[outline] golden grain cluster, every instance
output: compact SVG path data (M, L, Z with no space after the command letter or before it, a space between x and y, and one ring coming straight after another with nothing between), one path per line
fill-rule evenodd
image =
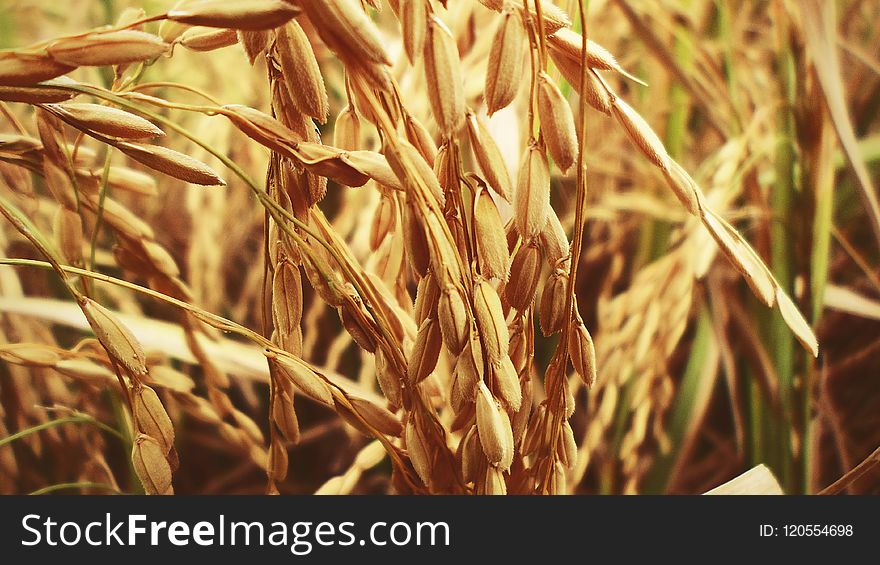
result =
M124 400L117 409L137 478L146 493L170 493L188 452L175 447L175 430L186 422L206 423L217 441L234 446L239 458L266 472L266 492L277 492L292 471L289 447L307 435L298 418L302 396L370 439L344 473L326 476L319 492L350 492L364 472L388 457L394 491L406 493L565 493L573 490L615 415L617 387L636 370L632 401L669 395L665 371L646 365L669 360L689 320L689 300L702 256L718 247L764 305L777 309L811 356L819 350L812 329L756 251L725 218L727 203L709 198L641 115L619 93L645 88L603 47L579 32L589 22L576 1L563 9L546 0L391 0L388 5L368 0L186 0L159 14L127 8L113 24L0 52L0 101L33 109L26 122L0 136L0 160L8 188L0 197L0 212L39 255L39 265L51 267L95 334L68 347L42 342L38 333L0 347L0 358L12 366L53 370L87 390L110 390ZM607 121L631 142L627 153L658 173L682 207L680 244L637 277L637 291L603 303L603 330L594 340L579 309L578 282L594 275L579 270L591 248L585 233L590 175L584 150L598 120ZM204 309L190 286L198 266L182 273L160 225L148 224L130 205L130 195L153 195L165 176L185 182L189 191L247 192L260 204L264 222L250 263L236 278L253 280L250 326L229 312ZM223 80L253 82L269 94L263 110L225 100L222 84L209 92L156 79L183 48L205 58L230 45L253 66L252 74ZM181 359L200 368L196 375L162 358L162 345L140 344L138 328L100 302L131 303L123 295L170 306L184 346ZM183 114L226 122L269 157L261 172L235 161L236 150L215 147L177 116ZM360 351L346 379L313 357L318 323L331 317ZM364 237L355 242L323 204L355 189L371 194ZM621 449L635 466L651 422L647 399ZM516 164L489 119L506 113L523 131ZM235 372L260 376L258 410L243 410ZM569 419L587 408L578 390L602 384L608 378L604 395L590 398L586 432L576 434ZM94 249L112 237L112 254L102 256L116 277L97 273ZM238 347L253 366L235 369L221 349ZM115 475L103 458L82 476ZM34 215L36 198L54 211L48 224ZM87 67L105 67L109 79L104 85L79 77L98 77ZM537 340L551 344L544 363L536 364ZM575 212L565 216L554 207L562 193ZM46 189L38 197L24 171ZM475 59L484 65L475 81Z

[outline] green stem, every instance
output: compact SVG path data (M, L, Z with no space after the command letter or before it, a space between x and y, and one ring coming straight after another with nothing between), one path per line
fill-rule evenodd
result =
M104 209L109 183L109 175L112 153L112 147L108 145L102 173L102 179L100 189L98 206L96 212L96 219L90 243L90 255L89 268L94 271L96 266L96 254L97 240L102 226Z
M65 417L53 420L22 430L4 438L0 439L0 448L15 441L41 431L53 428L57 426L69 423L87 423L95 426L104 431L125 441L125 437L113 428L101 422L90 416L83 414Z
M275 347L272 343L259 334L232 321L177 299L148 288L120 279L107 275L65 265L57 266L61 271L87 277L96 280L112 284L141 293L183 309L191 313L201 320L216 328L226 332L235 333L263 347ZM0 258L0 265L26 266L50 269L54 268L50 263L37 260L10 258Z
M747 395L749 402L749 426L748 433L750 468L757 465L771 463L765 455L765 424L770 411L764 398L758 381L760 377L756 375L754 371L746 371L748 388Z
M74 489L89 489L104 490L118 494L122 494L117 488L110 484L104 483L86 482L79 482L61 483L47 486L29 493L29 495L34 496L47 494L61 490Z
M577 164L577 180L575 217L568 285L564 309L567 315L566 323L562 327L561 335L545 378L548 382L548 402L545 414L544 429L550 433L545 447L549 464L545 467L545 471L537 479L538 492L543 493L547 492L558 455L559 441L563 423L564 411L560 407L564 402L564 392L567 385L566 375L569 353L569 335L575 325L575 320L579 318L575 296L576 285L585 225L585 214L587 187L586 143L587 139L587 106L586 97L581 96L580 101L581 135L580 139ZM589 69L587 62L588 30L587 19L589 0L579 0L579 15L582 31L581 60L581 92L585 92L583 85L587 83Z
M793 273L795 268L791 238L791 213L795 201L797 157L795 150L796 137L794 109L797 80L794 56L786 33L780 31L779 49L777 60L781 91L781 102L777 117L779 132L776 151L776 183L772 189L770 202L773 218L770 229L772 242L771 261L774 276L784 291L793 296ZM782 482L788 493L793 490L791 438L795 429L793 413L794 361L794 340L779 311L775 309L770 317L770 335L779 382L779 388L782 413L776 435L781 468L780 473ZM784 17L784 12L780 7L779 16Z
M727 0L715 0L718 20L718 33L723 49L723 68L731 107L735 118L731 124L733 134L738 134L742 129L739 110L739 103L740 95L736 83L735 53L733 42L733 35L731 27L730 4Z
M698 417L697 410L701 402L705 402L712 391L709 387L714 385L714 381L710 382L706 378L706 365L712 343L712 323L707 309L703 309L698 320L687 364L682 381L671 411L667 434L671 448L668 452L660 454L654 462L641 490L645 494L662 494L668 489L671 476L681 456L689 432L696 423L694 419Z

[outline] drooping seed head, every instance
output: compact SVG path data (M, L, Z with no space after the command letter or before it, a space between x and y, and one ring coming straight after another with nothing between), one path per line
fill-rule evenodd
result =
M302 28L294 19L276 30L275 52L277 53L284 82L287 87L294 105L301 112L316 119L321 123L325 123L329 112L328 96L325 88L324 81L310 42Z
M562 427L561 442L562 444L558 450L561 462L569 469L573 469L577 461L578 448L571 425L568 420L564 420Z
M72 66L96 66L117 65L150 60L165 54L171 46L157 36L145 32L129 29L104 32L95 32L86 35L55 40L47 48L47 52L57 62Z
M345 163L364 175L381 185L397 191L404 191L403 186L384 155L374 151L359 150L355 151L347 151L340 156L341 161Z
M533 398L533 386L532 381L527 375L521 382L522 401L519 410L515 412L511 423L513 431L514 441L514 445L518 446L522 445L527 426L531 415Z
M474 215L474 225L477 254L481 271L486 278L497 278L503 281L507 281L510 258L503 223L496 205L492 197L487 190L480 188L475 196Z
M555 495L567 494L567 475L565 467L558 459L554 464L550 484L548 488L548 494Z
M286 446L281 442L279 438L276 438L270 443L266 471L270 479L274 481L281 481L285 479L287 475L289 461Z
M355 396L350 396L349 400L355 410L373 429L393 437L400 437L403 432L403 427L398 417L385 408L376 404L369 400Z
M534 300L537 285L541 272L542 261L540 248L533 242L521 245L514 256L511 264L510 277L504 289L505 297L509 305L518 311L523 311L530 306Z
M502 496L507 494L507 489L502 470L493 466L489 466L486 470L486 474L484 480L484 494L491 496Z
M576 324L569 334L569 355L574 368L588 388L592 387L596 380L597 375L595 350L592 338L582 321L578 320Z
M526 37L521 18L518 13L512 10L505 10L497 27L492 43L486 77L485 90L486 103L489 116L509 105L515 97L520 87L524 59L526 52Z
M444 136L451 139L457 132L463 123L465 112L463 85L460 70L459 55L455 40L448 28L436 16L430 16L428 24L427 37L424 49L426 78L428 85L428 95L435 118Z
M382 348L377 348L375 358L377 380L381 390L392 406L399 407L403 405L402 379L401 373L397 369L395 364L388 359Z
M396 220L396 205L394 199L383 195L379 203L371 225L370 236L370 246L371 250L376 251L388 235L394 231Z
M450 154L449 143L443 143L439 148L436 156L433 168L434 173L438 180L439 185L446 191L452 186L452 181L450 173Z
M518 175L516 190L514 197L514 218L515 224L520 234L526 241L538 236L545 227L550 210L550 180L547 159L542 149L536 144L532 142L523 155Z
M449 284L443 290L437 307L438 319L444 344L454 356L459 354L465 346L467 341L471 322L467 306L460 290L456 286Z
M433 138L425 126L417 119L412 116L405 116L405 131L407 136L407 140L417 149L429 166L434 167L438 151L436 144Z
M481 278L475 283L473 293L474 307L477 324L480 331L485 349L485 354L491 362L501 362L508 354L509 334L500 299L495 289L485 280Z
M278 387L273 397L272 410L272 419L280 432L288 442L295 444L300 440L300 429L292 398L282 387Z
M359 59L364 59L369 62L382 65L391 65L392 61L386 51L381 35L373 22L355 0L321 0L302 2L301 6L326 44L338 55L347 62Z
M420 277L426 278L430 264L431 254L428 246L428 242L423 224L418 220L418 215L413 206L408 204L404 208L403 220L404 226L404 240L407 251L407 259L414 272Z
M461 457L462 477L465 482L475 482L476 480L480 461L485 457L482 452L479 440L476 426L471 426L467 433L462 440L461 449Z
M569 29L561 29L548 36L548 45L552 51L557 52L569 60L575 62L579 65L582 57L583 41L581 34ZM636 79L627 73L608 50L594 41L588 38L587 43L587 65L592 69L603 71L614 71L636 81Z
M65 208L69 210L76 210L77 197L75 188L70 178L64 169L53 161L48 159L44 159L43 164L43 171L46 185L54 199Z
M111 166L108 172L107 181L110 187L121 190L145 196L156 196L158 192L156 179L153 176L131 168L122 166Z
M769 307L773 307L776 299L776 285L771 274L752 248L728 222L711 210L707 210L703 216L703 224L711 234L718 246L744 278L756 296Z
M444 288L447 284L459 284L462 279L458 251L459 247L455 244L463 242L456 235L463 236L463 231L456 232L456 228L461 229L461 225L455 226L455 222L460 222L460 217L451 215L443 220L432 210L425 210L421 216L425 226L425 233L429 243L430 263L439 285Z
M539 238L540 243L548 262L551 266L555 267L568 258L570 251L570 246L568 238L564 229L558 217L552 210L548 215L547 222L541 232Z
M200 2L191 2L171 10L167 14L167 18L171 21L189 25L254 31L274 29L289 21L299 13L300 9L296 4L282 0L238 0L231 2L220 0L204 0Z
M481 445L486 456L490 463L502 470L508 470L512 462L514 452L513 437L509 419L505 411L501 409L491 392L485 384L481 382L478 386L476 404L477 428Z
M156 495L173 494L172 479L172 471L162 447L156 439L142 433L138 435L133 444L131 460L135 472L143 487L146 494Z
M338 277L335 273L319 266L308 254L303 254L302 259L302 266L310 285L321 298L329 305L336 308L340 307L345 300Z
M510 203L513 190L506 163L496 143L483 122L474 113L468 113L467 118L468 133L472 150L482 173L490 187Z
M235 30L229 29L219 29L203 27L196 27L189 29L183 33L179 39L179 43L186 48L192 51L201 52L208 52L217 50L226 47L237 44L239 40L238 34Z
M482 349L478 335L474 332L469 332L468 342L456 361L453 377L453 385L451 393L451 402L454 410L459 412L469 403L474 402L477 384L482 381L484 368Z
M361 304L346 300L342 304L338 310L341 322L343 326L356 343L363 349L371 353L375 352L377 345L374 329L372 323L366 315L365 310Z
M427 0L401 0L400 3L399 15L401 24L404 48L411 63L415 63L422 53L425 40L428 17L427 8L428 4Z
M303 305L302 286L300 271L288 261L283 261L277 265L273 278L272 289L272 311L273 325L281 336L289 336L295 332L301 322Z
M615 98L612 105L612 112L630 139L654 165L666 172L669 168L670 159L663 143L644 118L627 103L619 98Z
M542 0L541 4L545 35L549 35L554 33L563 28L570 27L571 23L566 12L559 7L548 0ZM487 7L498 12L505 10L505 5L509 5L515 8L518 14L523 8L527 8L530 16L533 21L537 21L537 15L534 4L520 0L480 0L481 3Z
M700 216L702 207L702 196L700 188L687 172L676 161L669 159L669 168L663 170L664 175L671 189L682 204L693 215Z
M436 366L439 358L442 342L440 325L436 319L428 318L420 325L407 368L407 377L411 385L417 384L429 376Z
M194 184L205 185L216 185L225 186L225 181L212 169L205 164L184 154L171 149L156 145L146 145L127 142L118 142L116 147L131 158L151 168L168 175Z
M586 82L581 86L582 79L580 72L580 66L572 63L565 58L556 56L555 52L551 50L551 57L556 63L561 73L577 92L583 96L589 105L606 115L611 115L612 109L612 96L597 72L591 69L586 75Z
M332 407L334 403L331 390L325 381L307 365L295 357L266 351L267 358L279 375L286 378L295 385L298 390L307 396L319 402Z
M494 376L496 388L498 395L510 412L515 413L520 409L523 397L518 374L509 356L507 356L500 362L492 364L492 372Z
M63 75L75 69L77 65L69 65L58 61L46 54L34 54L10 52L0 53L0 85L9 86L27 86Z
M84 237L83 232L82 218L76 211L62 206L58 208L55 220L55 233L57 238L58 248L65 260L69 264L77 264L82 258Z
M236 104L227 104L222 107L223 114L244 134L270 149L295 161L300 161L303 149L312 147L305 143L300 144L302 137L275 118L265 113L247 106ZM322 158L325 160L334 158L338 153L331 149L324 149L313 159L316 161Z
M510 329L509 356L518 373L525 371L527 364L533 355L530 336L527 336L522 323L515 323Z
M146 385L136 389L132 397L134 423L137 430L148 435L156 440L162 448L165 455L174 447L175 433L172 423L164 407L155 391Z
M351 105L346 105L336 118L334 126L334 146L347 151L354 151L360 148L361 127L360 120L357 113Z
M251 65L255 63L257 58L261 55L265 54L269 46L270 32L265 30L255 31L238 30L237 34Z
M416 190L416 184L427 190L426 198L435 198L441 209L445 201L444 193L434 172L419 150L405 140L399 140L399 146L401 150L400 156L392 152L387 152L388 163L396 175L400 185L405 187L409 190Z
M538 77L538 87L537 91L538 105L538 114L541 120L541 131L548 149L556 164L563 172L568 171L577 159L578 149L578 142L573 114L569 104L558 87L552 80L547 73L542 71Z
M40 367L54 367L62 358L58 351L51 347L39 344L25 343L16 343L14 344L4 344L0 345L0 360L10 363Z
M563 322L566 318L565 308L566 294L568 290L568 273L558 268L548 279L544 286L539 309L539 319L542 333L547 336L557 333L562 329Z
M777 287L775 295L777 303L784 321L802 345L814 358L818 356L819 347L817 339L812 329L791 299L782 288Z
M140 343L126 326L109 310L90 298L82 297L81 308L97 338L114 360L120 363L136 377L146 374L146 356Z
M0 86L0 100L10 102L17 102L29 104L52 104L67 101L77 93L59 88L34 88L23 86ZM0 72L2 72L3 59L0 55ZM0 76L0 85L3 80Z
M79 129L109 136L126 139L140 139L163 136L164 132L151 122L132 113L112 107L88 103L64 103L66 104L48 105L43 107L71 125Z
M414 417L410 417L404 429L404 437L408 454L415 470L425 485L429 485L433 477L433 456L423 435L417 425Z

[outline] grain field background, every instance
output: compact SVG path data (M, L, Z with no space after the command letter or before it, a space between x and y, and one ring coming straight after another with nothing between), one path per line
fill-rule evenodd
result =
M0 10L0 493L562 494L703 493L739 476L731 492L878 493L880 475L880 213L877 190L880 155L880 0L195 0L1 1Z

